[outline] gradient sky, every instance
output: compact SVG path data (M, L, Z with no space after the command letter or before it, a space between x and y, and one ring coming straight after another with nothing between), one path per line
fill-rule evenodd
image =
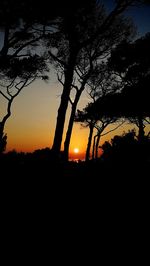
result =
M30 151L47 147L51 147L54 135L57 112L59 106L62 87L58 83L53 69L50 73L50 79L48 83L44 83L43 81L37 81L32 84L26 88L18 95L13 104L12 109L12 116L8 119L5 130L8 136L7 151L14 149L18 151ZM132 17L133 17L138 29L139 35L142 35L150 30L150 6L145 8L130 8L127 13ZM70 153L72 153L74 148L79 148L79 152L78 156L74 155L72 158L78 157L83 158L88 137L88 130L81 128L80 124L75 124L73 131L70 148ZM128 127L124 125L112 134L107 135L102 138L102 142L111 138L113 135L120 134L124 131L126 131ZM87 93L84 93L79 103L78 107L79 109L84 107L88 101ZM2 117L2 110L4 110L4 103L2 97L0 95L0 114ZM110 10L112 7L113 1L104 1L104 3L107 3L107 8ZM134 125L131 125L130 128L134 128Z

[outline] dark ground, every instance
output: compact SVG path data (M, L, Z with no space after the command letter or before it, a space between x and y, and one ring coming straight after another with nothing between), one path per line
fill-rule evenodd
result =
M5 177L7 176L10 178L26 178L31 180L36 178L40 179L69 178L73 178L78 179L81 181L87 178L92 178L100 180L110 179L137 179L138 177L147 178L149 177L149 169L150 163L149 159L142 161L141 158L138 160L134 160L131 158L125 160L124 158L116 158L113 160L104 160L100 159L96 160L91 160L87 162L83 161L76 162L70 161L66 163L62 161L55 161L47 157L32 157L21 155L15 154L15 156L11 154L11 156L5 156L1 157L0 161L1 177Z
M64 230L60 227L65 223L70 224L72 220L80 226L82 218L84 222L83 228L88 221L93 221L93 226L96 222L97 229L101 225L102 231L104 226L113 231L112 225L115 223L117 228L123 222L129 226L133 217L136 222L139 217L143 219L149 212L149 199L150 195L149 174L149 162L142 163L129 161L103 162L99 160L79 163L71 162L65 164L61 162L52 162L52 160L37 158L24 160L24 158L21 160L15 157L1 159L0 166L1 172L0 177L1 205L7 218L6 224L13 223L12 220L17 218L18 225L23 222L29 226L35 228L42 225L42 230L46 230L45 235L49 227L53 230L53 227L58 229ZM125 228L121 228L123 233Z

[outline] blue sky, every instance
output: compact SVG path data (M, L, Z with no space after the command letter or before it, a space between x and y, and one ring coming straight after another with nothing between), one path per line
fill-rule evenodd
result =
M124 13L126 14L133 19L134 22L137 27L137 31L138 35L143 35L147 32L150 31L150 5L142 5L144 6L132 7L128 8L128 10ZM115 2L114 0L103 0L104 4L104 5L108 10L109 12L112 8L113 9Z

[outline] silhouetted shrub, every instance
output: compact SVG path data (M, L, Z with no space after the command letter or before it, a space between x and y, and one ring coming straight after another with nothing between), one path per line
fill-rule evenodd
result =
M133 131L129 131L128 133L124 134L121 136L114 136L114 137L110 142L106 141L102 146L103 152L101 159L104 161L109 161L113 163L116 162L132 163L135 162L145 162L149 160L150 156L150 138L147 136L145 136L142 143L138 141L138 140L135 134L135 133L134 129Z

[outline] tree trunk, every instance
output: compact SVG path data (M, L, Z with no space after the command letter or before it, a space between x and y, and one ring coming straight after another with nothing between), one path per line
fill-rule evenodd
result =
M84 91L85 85L88 79L93 68L93 66L91 63L90 68L88 72L84 78L81 85L80 89L78 89L76 94L75 97L74 102L72 104L72 108L70 117L67 131L65 140L64 145L64 159L67 160L68 160L69 154L69 148L71 136L73 127L74 119L76 111L77 105L81 96L82 92Z
M4 127L3 123L0 122L0 141L1 141L3 134Z
M56 158L59 157L60 152L61 148L62 139L64 127L66 114L69 100L70 93L73 77L74 69L76 58L76 54L72 54L70 57L69 62L67 68L65 72L65 79L63 91L62 93L60 105L58 111L56 126L54 138L52 149Z
M5 138L4 133L4 123L0 122L0 155L5 149L6 143L4 143L4 136Z
M7 110L7 114L5 115L0 123L0 153L1 153L5 150L6 146L7 137L8 136L4 135L4 130L6 122L11 115L11 107L14 97L12 97L8 102Z
M101 131L99 131L97 135L97 138L95 150L95 157L97 160L98 156L98 151L100 139L101 133Z
M77 105L83 90L78 90L76 94L74 102L72 104L71 114L70 117L67 131L65 140L64 145L64 158L67 162L68 161L69 155L69 148L71 137L72 132L73 128L74 119L76 111Z
M144 127L143 120L141 116L139 116L138 119L139 133L138 138L139 142L143 142L144 136L145 136Z
M88 141L87 147L85 160L88 161L90 157L90 150L92 141L92 137L94 128L94 126L91 122L90 127L90 131Z
M95 156L95 147L96 139L97 135L95 135L93 141L92 155L92 159L94 160Z

